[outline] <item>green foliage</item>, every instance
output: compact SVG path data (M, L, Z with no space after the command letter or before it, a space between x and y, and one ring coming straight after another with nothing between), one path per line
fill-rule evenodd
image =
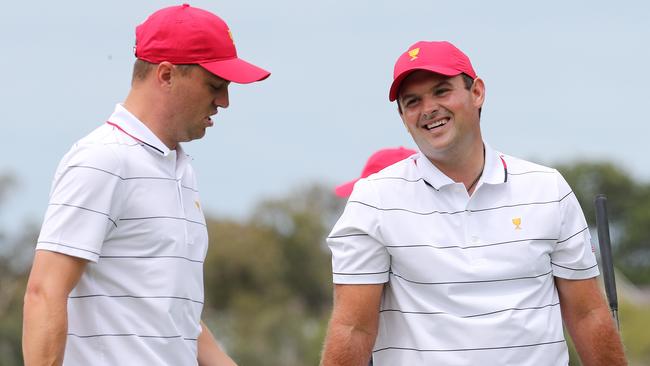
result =
M22 365L21 337L22 333L22 313L23 295L27 280L26 252L31 252L32 247L27 245L28 240L33 240L34 232L27 227L24 237L14 241L6 236L4 232L0 227L0 348L0 366L9 366ZM16 180L12 175L0 174L0 208L5 197L16 184Z
M621 332L624 346L630 362L630 366L639 365L650 365L650 338L649 334L650 324L650 306L635 305L622 300L619 310L619 318L621 325Z
M232 356L242 365L312 365L318 362L332 300L330 255L324 242L334 217L339 215L343 203L335 198L326 187L314 185L294 191L286 198L261 202L248 221L243 223L216 219L209 219L210 248L205 262L206 322Z
M606 195L612 242L612 246L615 265L635 284L650 284L650 184L636 181L627 173L612 163L580 162L573 164L558 167L574 191L580 203L589 224L592 228L596 228L594 201L595 196L602 193Z

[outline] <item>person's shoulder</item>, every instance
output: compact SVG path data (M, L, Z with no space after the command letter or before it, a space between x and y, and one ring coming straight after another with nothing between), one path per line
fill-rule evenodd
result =
M409 157L390 165L375 173L370 175L366 179L371 181L384 180L407 180L411 178L417 173L416 168L415 162L413 157Z
M359 180L355 185L353 196L357 199L372 201L379 200L379 197L391 194L402 190L406 184L412 184L418 181L419 177L414 160L410 157L386 167L379 171Z
M530 193L536 187L546 190L550 189L557 194L561 196L566 195L571 189L562 174L555 168L536 163L526 160L507 155L500 154L506 163L509 181L519 183Z
M557 170L551 167L509 155L500 153L499 155L503 158L506 163L509 176L510 175L518 175L539 173L542 174L556 174Z
M120 170L121 158L120 148L127 142L121 140L119 135L115 134L110 125L103 124L79 140L74 144L63 158L61 162L62 167L85 167L108 171L116 174Z

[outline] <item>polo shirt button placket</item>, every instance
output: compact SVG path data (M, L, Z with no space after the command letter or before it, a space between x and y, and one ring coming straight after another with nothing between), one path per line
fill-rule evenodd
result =
M179 217L186 219L187 216L185 210L182 187L182 182L180 178L176 178L178 197ZM184 236L185 243L189 243L188 222L185 220L183 220Z

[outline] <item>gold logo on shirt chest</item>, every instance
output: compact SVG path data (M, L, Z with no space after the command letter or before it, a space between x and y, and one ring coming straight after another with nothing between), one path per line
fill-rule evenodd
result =
M515 226L515 230L521 230L521 226L520 228L521 222L521 218L519 217L512 219L512 222Z

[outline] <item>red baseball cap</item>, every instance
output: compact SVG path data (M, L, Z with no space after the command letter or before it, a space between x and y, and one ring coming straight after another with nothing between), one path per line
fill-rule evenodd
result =
M236 50L230 29L224 21L213 13L186 4L164 8L153 13L141 24L136 27L136 35L135 56L139 59L157 64L166 61L175 64L197 64L214 74L226 80L237 83L249 83L262 80L268 77L270 73L237 57Z
M338 186L334 189L337 196L345 198L345 197L349 197L352 192L354 185L359 179L364 178L408 157L416 153L416 151L414 150L402 147L396 148L387 148L379 150L371 155L368 159L360 177L351 181Z
M446 41L421 41L414 44L405 52L399 57L395 64L393 80L389 94L389 99L391 102L396 100L402 81L412 72L418 70L427 70L436 73L448 76L455 76L463 73L474 79L476 78L476 74L467 55L450 43Z

